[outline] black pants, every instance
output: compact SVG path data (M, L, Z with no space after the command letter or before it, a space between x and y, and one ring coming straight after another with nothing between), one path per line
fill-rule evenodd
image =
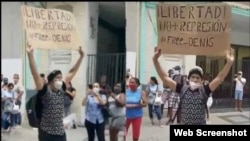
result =
M164 105L165 104L161 104L161 114L163 118Z
M95 124L92 123L87 120L85 120L85 126L87 130L88 136L88 141L94 141L95 135L95 130L97 135L98 141L105 141L105 133L104 135L105 129L105 122L104 122L100 124L98 122Z
M43 132L40 128L38 134L39 141L66 141L66 134L62 135L53 135L49 134L44 131Z

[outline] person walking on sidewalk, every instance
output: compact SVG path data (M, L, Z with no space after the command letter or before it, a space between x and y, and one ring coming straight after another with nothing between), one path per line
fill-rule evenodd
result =
M151 122L152 126L153 125L155 124L153 119L153 115L155 112L158 120L158 125L161 126L162 126L161 120L162 118L161 107L163 102L158 103L155 101L159 95L161 99L162 89L158 83L157 79L155 78L157 77L151 77L150 80L149 85L148 85L146 90L148 101L148 109L149 115ZM162 102L162 99L161 100Z
M240 70L237 75L237 79L236 77L234 80L236 84L235 91L235 110L240 110L238 111L242 112L242 104L244 89L244 87L246 83L246 79L242 77L242 73Z

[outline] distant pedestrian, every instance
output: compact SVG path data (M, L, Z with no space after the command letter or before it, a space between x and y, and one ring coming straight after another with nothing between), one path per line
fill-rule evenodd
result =
M240 110L238 111L242 112L242 104L244 89L245 83L246 85L247 80L242 76L243 74L240 70L237 75L237 78L234 79L235 83L236 81L235 94L235 110Z

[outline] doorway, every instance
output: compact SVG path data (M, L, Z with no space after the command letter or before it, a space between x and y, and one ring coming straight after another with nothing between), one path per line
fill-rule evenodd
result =
M125 77L126 63L126 49L125 38L126 32L125 34L126 29L125 8L125 2L98 2L99 6L98 28L97 41L97 54L95 55L89 56L93 62L96 62L95 73L91 70L87 71L95 75L95 81L98 82L103 75L107 76L107 84L109 84L112 88L116 82L120 82L124 81Z

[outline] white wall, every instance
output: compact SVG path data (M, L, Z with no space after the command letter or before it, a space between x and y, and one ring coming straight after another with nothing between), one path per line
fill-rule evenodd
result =
M231 36L232 44L237 45L250 46L250 32L248 31L247 33L247 31L244 33L245 32L233 31L232 32Z
M88 1L86 9L87 7L86 15L88 16L85 20L84 22L87 24L86 31L88 31L88 34L85 35L86 40L87 44L86 44L87 46L88 54L96 54L97 50L97 43L98 27L98 22L99 10L99 6L97 2L89 2ZM92 16L95 20L95 24L94 22L95 28L95 33L96 31L95 36L96 34L95 38L91 38L91 32L90 19Z
M2 17L1 31L2 37L1 35L2 40L1 45L1 58L22 58L22 32L21 23L20 8L21 2L1 2L1 19Z
M139 77L138 72L139 74L138 70L139 66L138 67L139 62L138 58L139 44L140 39L139 38L140 19L139 14L140 11L139 10L140 3L138 2L125 2L126 22L126 62L126 68L129 69L130 69L130 73L134 76Z

